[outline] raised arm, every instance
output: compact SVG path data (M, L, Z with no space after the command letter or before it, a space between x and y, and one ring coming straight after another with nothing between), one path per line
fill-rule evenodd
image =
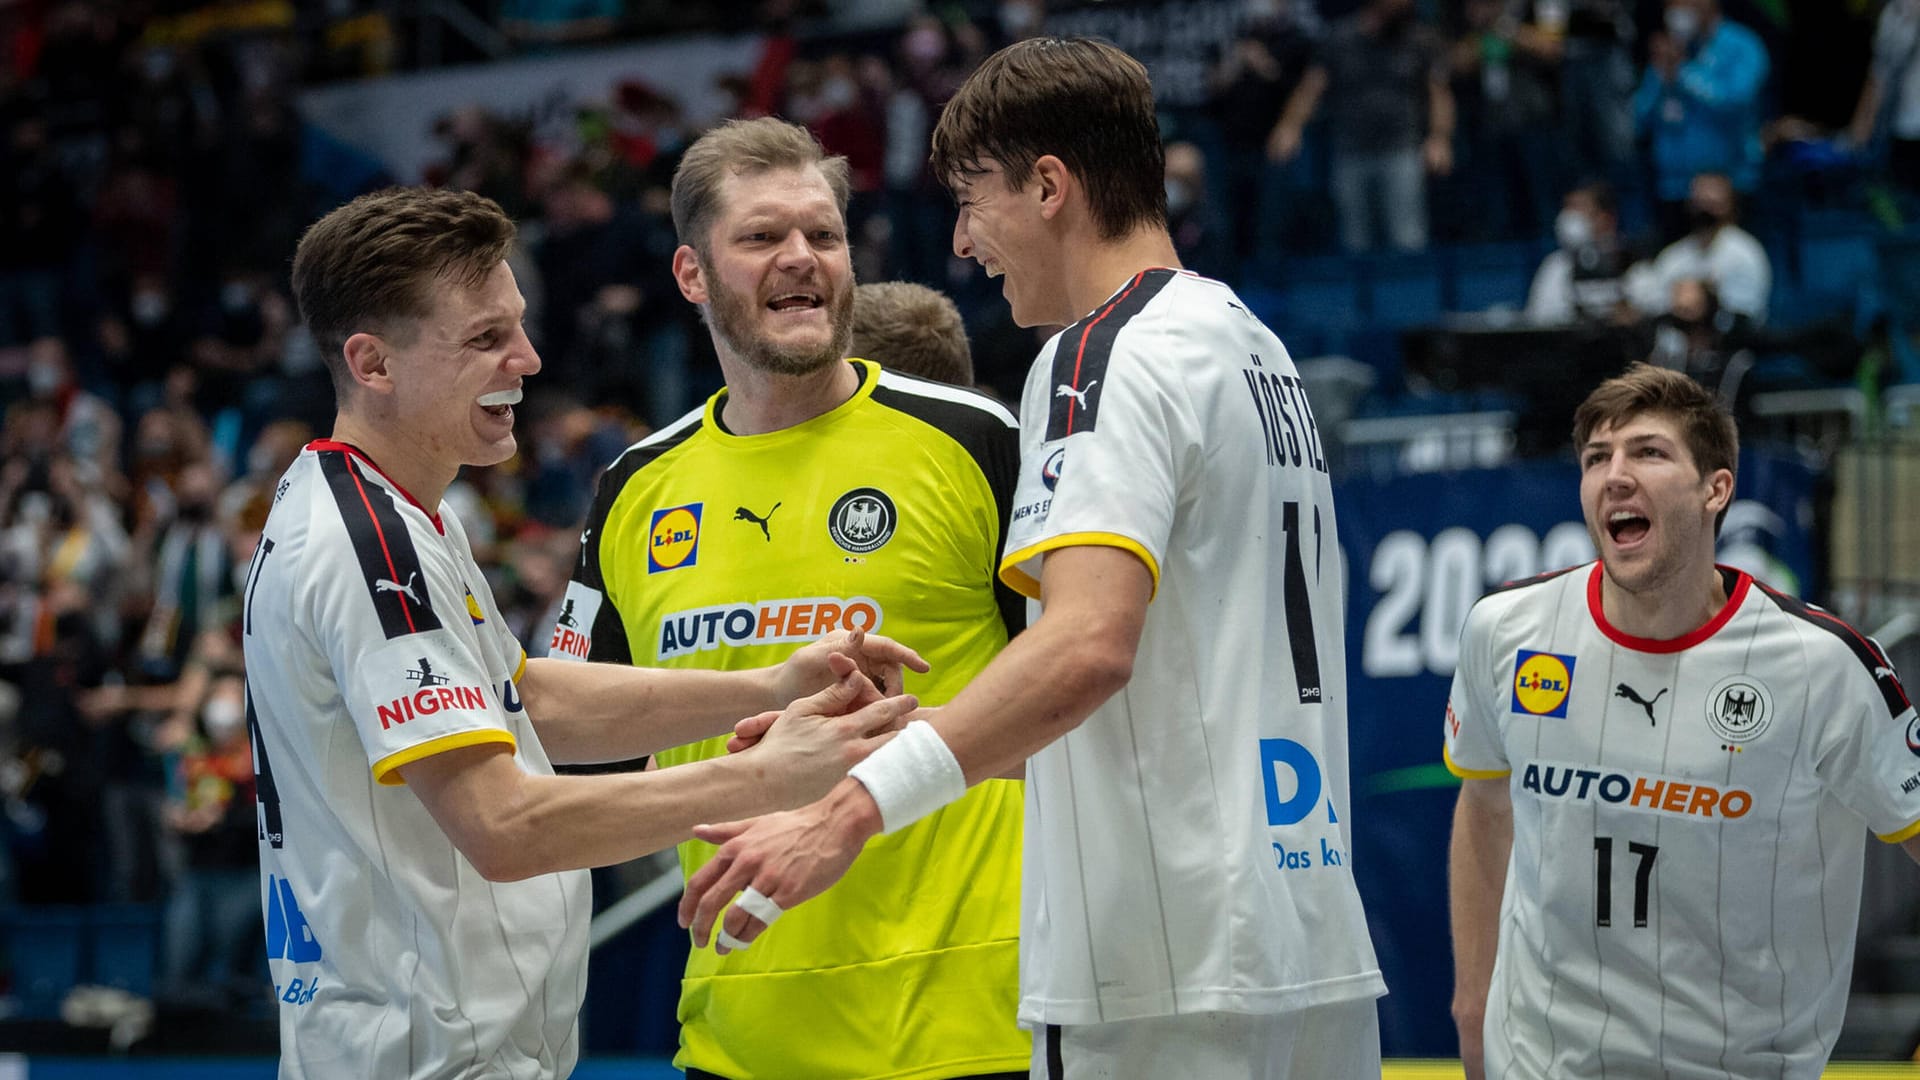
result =
M1487 997L1496 953L1499 916L1512 842L1512 810L1507 778L1463 780L1454 815L1449 855L1450 918L1456 979L1452 1010L1468 1080L1484 1080L1483 1032Z

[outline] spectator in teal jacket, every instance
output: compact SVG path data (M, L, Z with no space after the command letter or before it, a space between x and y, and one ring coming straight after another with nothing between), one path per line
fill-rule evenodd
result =
M1634 100L1637 127L1651 136L1656 188L1663 226L1673 233L1684 232L1684 214L1691 178L1700 173L1724 173L1741 193L1750 193L1758 183L1761 160L1762 91L1770 71L1770 60L1762 40L1749 28L1721 17L1718 0L1666 0L1664 29L1649 36L1648 68Z

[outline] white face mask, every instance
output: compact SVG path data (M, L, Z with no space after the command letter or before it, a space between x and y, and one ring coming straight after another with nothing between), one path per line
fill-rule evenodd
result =
M1665 12L1665 25L1670 34L1683 44L1690 42L1700 28L1700 15L1695 9L1688 7L1668 7Z
M208 700L203 707L201 720L209 739L216 744L223 743L245 723L244 708L240 699L233 696L219 696Z
M60 364L52 362L37 361L30 363L27 372L27 380L30 392L33 396L43 398L51 397L66 384L66 371Z
M1584 213L1571 209L1564 209L1556 218L1554 228L1557 241L1561 249L1574 250L1590 244L1594 238L1591 222Z
M1194 199L1191 187L1183 180L1169 177L1164 184L1169 213L1177 214L1183 212L1193 205Z
M854 104L858 95L857 88L852 80L842 77L835 77L826 81L822 86L820 92L820 102L827 109L838 110L847 108Z
M130 313L135 321L144 326L151 326L160 322L168 313L170 304L166 294L158 292L142 291L133 295L130 305Z

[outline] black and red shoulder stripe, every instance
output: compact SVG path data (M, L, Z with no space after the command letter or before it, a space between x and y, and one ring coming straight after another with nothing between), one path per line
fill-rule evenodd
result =
M409 530L389 491L368 479L353 456L344 450L321 450L317 455L321 471L335 500L354 549L355 556L385 636L390 639L441 628L441 622L432 606L425 574Z
M1891 716L1898 717L1913 706L1885 653L1872 639L1832 613L1760 583L1756 580L1755 584L1785 613L1805 621L1833 635L1848 647L1872 678Z
M1046 440L1051 441L1094 429L1107 367L1117 335L1172 279L1177 272L1166 268L1142 271L1096 311L1067 329L1060 337L1054 357Z
M1566 574L1579 567L1575 566L1550 570L1527 577L1507 581L1487 590L1484 596L1490 596L1495 594L1543 583Z

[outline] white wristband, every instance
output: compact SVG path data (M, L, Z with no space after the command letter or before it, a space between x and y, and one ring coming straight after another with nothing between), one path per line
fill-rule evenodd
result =
M912 721L887 744L851 769L848 774L863 784L878 806L885 834L895 832L964 795L967 786L962 768L941 736L926 721Z

